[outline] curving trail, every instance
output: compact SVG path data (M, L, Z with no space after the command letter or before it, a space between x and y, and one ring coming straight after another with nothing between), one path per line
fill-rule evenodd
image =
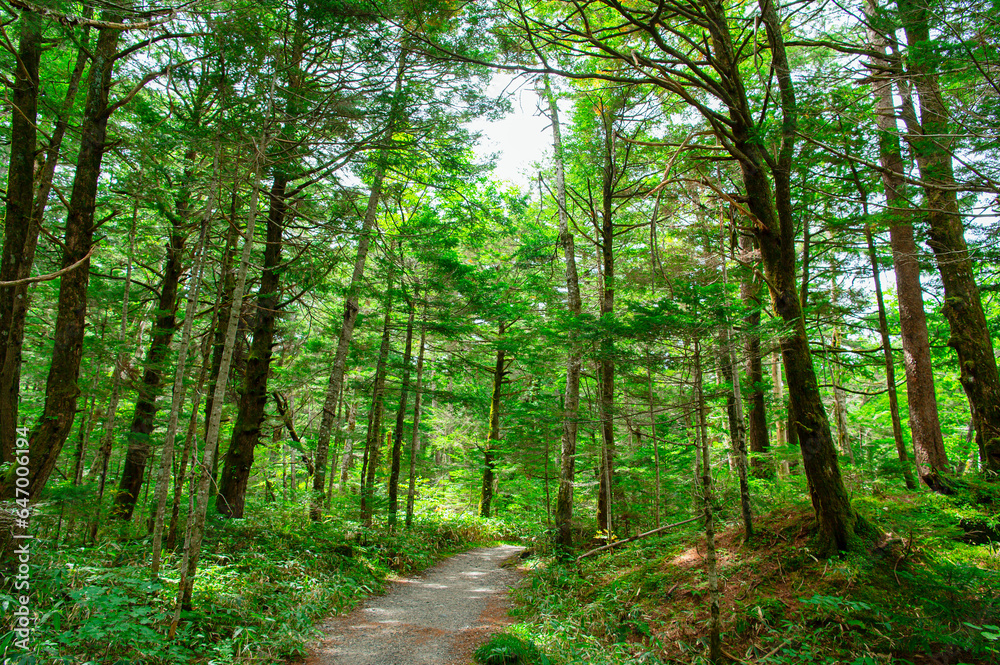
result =
M387 594L370 599L348 615L330 618L322 627L326 635L304 665L465 665L471 662L472 652L494 632L510 622L506 614L506 591L519 577L517 570L499 565L520 553L524 548L513 546L474 549L448 559L418 576L398 580Z

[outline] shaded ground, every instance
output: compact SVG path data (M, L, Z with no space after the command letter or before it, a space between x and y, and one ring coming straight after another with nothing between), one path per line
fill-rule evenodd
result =
M471 662L472 652L494 632L510 622L506 612L507 589L520 577L514 567L500 566L517 556L523 549L512 545L488 548L478 548L451 558L417 576L397 581L386 595L373 598L347 616L329 618L321 627L327 634L304 665L464 665Z

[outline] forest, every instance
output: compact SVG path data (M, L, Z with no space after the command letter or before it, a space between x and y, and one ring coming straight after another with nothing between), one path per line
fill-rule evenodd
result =
M392 580L480 543L517 543L528 548L511 610L515 622L476 656L481 663L1000 663L1000 379L994 345L1000 341L1000 3L996 0L334 0L0 0L2 259L0 263L0 655L5 663L282 663L307 656L319 619L351 608ZM503 140L544 149L516 183L497 174L488 128L515 111L544 118L545 132L522 131Z

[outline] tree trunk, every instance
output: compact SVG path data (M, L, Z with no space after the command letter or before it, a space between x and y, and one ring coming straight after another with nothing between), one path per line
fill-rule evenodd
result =
M929 10L923 0L898 0L899 14L908 42L907 73L918 93L920 108L920 125L912 113L903 111L909 130L907 138L916 158L924 186L925 202L924 214L928 224L929 243L935 254L945 293L943 312L949 323L951 335L948 343L957 353L960 370L960 379L970 404L976 427L976 435L986 453L985 468L994 473L1000 472L1000 381L990 333L988 329L965 238L962 218L957 199L952 159L954 140L949 123L949 114L942 97L937 74L930 64L936 56L926 51L933 48L928 22ZM931 451L930 465L947 473L948 465L943 449Z
M40 17L30 10L23 10L19 22L20 31L12 94L10 155L5 197L3 254L0 263L0 281L14 281L26 277L30 271L38 229L33 223L34 180L37 130L37 113L43 25ZM0 360L5 359L12 345L17 348L10 367L0 372L0 463L13 463L17 428L20 354L21 339L15 339L12 330L15 299L26 299L26 289L3 285L0 289ZM23 326L20 333L23 338Z
M208 230L213 210L214 193L206 204L197 245L195 251L194 264L188 290L187 301L181 341L178 351L173 387L171 408L161 457L154 498L153 532L151 574L158 576L160 550L164 525L168 486L170 481L174 455L174 448L180 413L184 403L186 390L185 377L194 321L199 298L203 274ZM217 182L217 167L212 182Z
M198 427L198 415L202 394L208 374L210 346L206 345L202 357L202 365L191 407L192 412L188 423L183 450L174 482L170 521L163 547L168 550L175 550L176 544L180 506L189 459L194 461L198 455L191 456L191 452Z
M238 181L234 181L231 196L225 243L219 267L217 291L215 300L217 311L233 306L233 295L236 283L236 273L233 269L232 263L235 257L238 234L236 219L238 204ZM211 418L224 348L228 322L221 316L216 316L213 322L213 338L211 364L208 376L209 387L207 392L204 416L204 429L206 438ZM226 389L221 394L225 397Z
M84 459L90 437L94 424L94 417L96 397L96 391L92 391L91 396L90 405L88 409L86 418L82 421L79 430L79 438L77 450L74 456L74 462L73 485L78 486L82 483L84 467Z
M390 474L388 489L388 525L390 533L395 530L398 508L398 488L401 463L402 430L404 426L408 397L412 348L413 327L415 315L415 305L411 300L409 304L409 315L406 332L405 346L403 358L403 373L400 391L400 398L393 438L392 454ZM418 298L419 290L414 290L414 299Z
M388 149L382 149L376 159L376 169L358 242L358 247L353 271L345 299L343 319L332 369L325 396L322 418L317 436L316 459L317 469L324 469L314 477L313 499L310 505L310 518L315 521L321 517L324 484L330 437L337 400L343 385L347 357L359 308L359 297L371 235L375 222L387 168ZM402 92L405 69L405 52L400 52L392 106L385 134L386 140L391 140L396 128L402 108Z
M121 31L102 27L92 55L84 117L80 127L80 144L68 211L63 247L62 268L68 271L61 277L55 328L53 353L47 380L44 411L29 436L30 451L28 496L37 498L53 470L73 423L79 391L78 381L85 329L90 256L93 238L97 188L106 140L108 116L108 101L118 40ZM13 475L8 474L0 491L0 498L14 497ZM121 18L112 12L105 12L105 20L116 21Z
M694 379L695 403L697 411L697 430L698 436L697 447L701 473L700 482L702 511L705 522L706 548L705 565L710 597L709 646L709 659L711 663L722 663L719 585L715 539L715 522L712 504L713 496L710 449L707 433L707 407L703 390L701 351L697 338L694 343Z
M421 413L422 391L422 378L426 337L426 305L425 305L421 323L421 335L416 370L416 377L413 426L409 453L408 488L405 525L409 529L412 525L416 491L416 458L419 441L419 426Z
M496 460L498 452L497 448L500 438L500 414L503 378L505 374L505 360L506 350L502 348L505 325L502 321L499 325L497 342L498 346L491 393L488 439L484 451L484 458L483 475L479 506L479 516L489 518L491 515L494 490Z
M736 461L740 490L740 504L746 542L753 538L753 528L748 475L748 465L746 441L746 422L744 418L742 392L735 348L732 338L733 334L728 320L725 320L722 332L722 350L724 354L721 364L722 373L726 381L730 383L732 389L727 395L727 412L729 424L732 453ZM724 266L724 281L728 280Z
M722 0L705 0L718 68L733 77L727 84L729 112L736 156L739 162L774 308L786 325L781 340L782 357L789 389L790 405L813 505L819 524L822 547L827 550L844 550L850 547L858 520L843 484L827 417L821 399L804 324L797 285L794 223L790 178L797 119L793 84L775 4L766 0L759 0L762 22L766 29L782 109L780 150L770 167L775 186L773 193L766 174L768 167L743 87Z
M374 486L381 445L381 420L383 412L383 398L387 367L387 362L390 349L390 332L392 297L391 291L394 280L394 270L390 268L384 305L385 313L383 323L383 329L373 388L372 404L366 441L365 456L361 479L361 521L367 526L371 525L373 513Z
M85 28L73 70L70 75L65 96L41 164L36 170L34 180L36 192L24 242L20 251L13 259L13 269L10 276L2 279L20 280L29 277L37 244L37 240L44 216L63 139L65 135L82 76L88 61L88 47L89 28ZM9 317L0 321L0 335L5 335L0 346L0 441L6 442L9 429L17 420L21 361L28 301L28 283L13 286L10 292L10 311L4 305L2 316ZM82 14L89 19L94 11L88 6ZM9 217L9 211L6 227L12 227L14 223ZM0 266L0 274L7 275L4 269Z
M183 271L183 258L185 238L183 228L190 203L186 192L178 199L176 214L171 215L171 232L167 246L155 324L151 336L151 343L147 354L143 379L138 385L138 394L129 433L127 437L128 445L122 474L111 512L113 518L124 521L130 520L142 485L148 459L152 452L151 437L154 427L161 381L176 326L176 312L178 305L178 290ZM188 153L188 159L192 161L195 155Z
M610 540L612 533L611 505L613 499L615 455L614 422L614 391L615 351L613 338L608 336L601 340L599 362L600 389L599 406L602 439L600 476L597 513L598 528L604 531ZM600 317L609 321L613 314L615 289L613 194L615 176L613 118L610 111L604 111L601 115L604 137L604 162L602 170L602 184L600 240L601 262L603 285L600 292Z
M353 454L354 434L356 425L357 409L357 405L355 401L345 406L346 412L346 428L342 462L340 473L340 486L341 492L346 491L349 471L353 464L354 452Z
M555 546L565 551L572 547L573 484L574 484L580 395L580 378L582 370L582 348L574 328L569 333L566 369L566 383L563 410L562 441L560 463L560 480L557 494L555 519L556 525ZM582 304L576 260L574 238L568 227L568 219L564 156L557 102L547 74L544 79L546 96L552 123L560 242L563 250L567 291L567 311L575 319L580 317Z
M249 211L241 259L236 279L218 376L214 391L213 407L210 417L197 486L192 493L192 504L187 523L183 558L179 570L178 597L169 631L169 639L174 639L182 610L190 610L193 586L203 539L211 479L211 470L217 447L220 428L224 393L233 357L242 301L250 262L258 202L258 190L256 185L259 181L261 162L266 151L267 138L265 133L257 146L253 159L253 172L250 179L251 189Z
M915 490L917 486L912 474L904 440L899 412L894 366L886 312L881 285L878 262L870 224L865 224L865 232L870 262L872 266L879 320L879 329L885 364L886 380L892 429L898 457L901 465L904 481L908 490Z
M656 428L656 421L654 411L654 396L652 374L652 355L647 348L646 372L647 376L647 400L650 425L650 438L654 456L654 475L655 525L658 529L661 524L661 492L660 461Z
M764 387L764 376L759 329L761 318L761 281L755 271L748 271L741 281L740 291L743 304L747 312L744 318L744 345L746 357L746 371L748 383L751 387L747 400L748 405L747 418L747 438L751 454L750 461L753 475L758 478L770 478L774 476L774 462L770 455L769 431L767 422ZM742 254L748 257L754 253L754 240L750 234L740 234L740 249Z
M286 197L287 176L280 168L274 177L269 196L269 209L263 270L258 293L253 338L248 359L233 432L227 452L216 498L216 507L220 514L233 518L243 518L247 489L264 415L273 344L279 307L282 237L287 208Z

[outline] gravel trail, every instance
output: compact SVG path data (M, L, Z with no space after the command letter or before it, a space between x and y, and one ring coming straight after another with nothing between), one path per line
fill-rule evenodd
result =
M513 567L499 565L520 553L524 548L511 546L474 549L448 559L418 576L398 580L386 595L371 598L348 615L328 619L322 627L327 634L304 665L465 665L471 662L472 652L494 632L510 621L506 615L506 591L520 576Z

